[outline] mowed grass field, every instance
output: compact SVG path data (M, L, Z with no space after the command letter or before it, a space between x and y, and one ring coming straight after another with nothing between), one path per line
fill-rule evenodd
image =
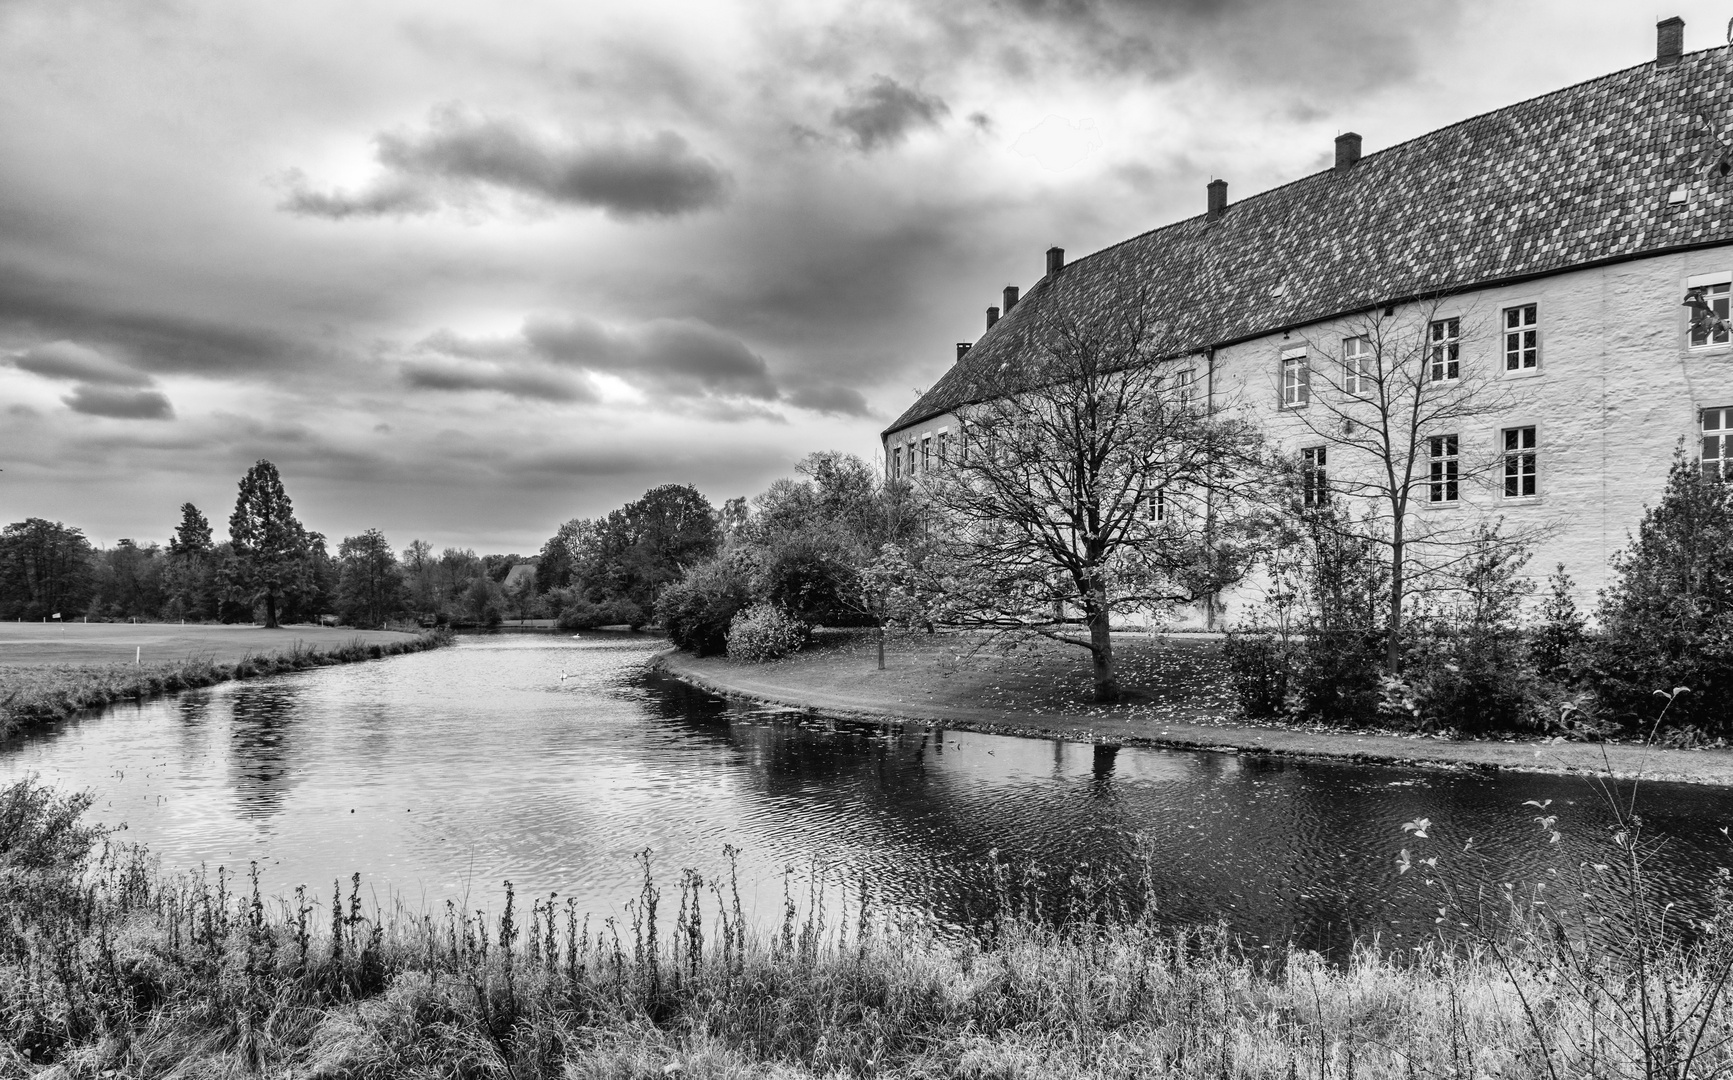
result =
M33 667L47 665L75 665L132 664L136 658L145 665L197 658L228 665L246 657L291 651L298 646L320 652L350 643L397 643L415 640L415 634L392 631L371 631L303 625L287 626L272 630L250 625L215 625L86 623L0 623L0 667Z

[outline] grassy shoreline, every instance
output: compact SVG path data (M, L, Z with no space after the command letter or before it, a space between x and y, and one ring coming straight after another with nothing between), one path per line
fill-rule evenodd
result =
M941 935L922 914L879 914L867 892L841 910L788 900L779 926L754 927L743 917L733 881L684 876L659 886L644 856L642 888L622 919L593 920L557 897L505 897L495 911L369 911L359 875L323 894L272 902L236 875L163 877L142 850L110 845L78 816L91 804L24 781L0 795L0 1073L4 1077L434 1076L566 1080L803 1080L820 1077L960 1077L984 1080L1175 1077L1252 1079L1712 1076L1733 1065L1733 1005L1722 992L1732 958L1720 935L1689 948L1648 935L1640 956L1514 925L1473 945L1389 953L1369 944L1340 966L1301 950L1247 955L1217 930L1175 930L1118 909L1085 906L1060 924L1028 916L1008 888L998 894L997 914L969 933Z
M163 694L222 683L423 651L452 643L453 637L448 631L434 630L413 635L392 635L389 640L366 641L358 634L349 641L320 647L296 641L285 650L244 654L231 662L204 655L151 664L47 665L0 667L0 739L60 721L79 713L125 701L141 701Z
M1115 649L1126 658L1128 701L1109 707L1087 704L1088 673L1080 650L1063 646L1040 647L1007 654L971 652L967 641L949 635L890 634L886 671L876 668L876 644L864 635L838 636L823 647L764 664L746 664L723 657L698 657L670 650L653 661L661 672L711 694L838 717L1011 736L1394 765L1532 772L1733 786L1733 749L1663 749L1632 744L1571 743L1549 740L1451 739L1428 735L1243 723L1234 718L1215 641L1193 637L1157 638L1128 635Z

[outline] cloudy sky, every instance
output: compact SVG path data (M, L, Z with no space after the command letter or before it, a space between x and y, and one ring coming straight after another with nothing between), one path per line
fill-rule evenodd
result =
M1339 131L1360 131L1367 153L1474 114L1653 58L1655 20L1683 14L1689 50L1722 43L1729 5L1688 1L1652 11L1629 3L1333 0L999 0L745 0L468 3L376 0L0 0L0 523L38 515L82 526L96 541L166 539L185 500L199 504L223 531L240 473L261 456L279 465L304 522L334 538L380 526L399 547L416 537L488 551L534 551L563 519L600 514L663 482L693 483L714 500L757 491L813 449L875 453L878 431L944 369L1006 284L1030 285L1054 243L1074 257L1202 210L1207 180L1222 175L1236 199L1325 167Z

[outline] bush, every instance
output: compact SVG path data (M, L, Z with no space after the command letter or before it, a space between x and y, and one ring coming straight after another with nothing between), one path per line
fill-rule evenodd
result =
M1733 487L1717 478L1705 478L1698 463L1687 458L1677 452L1660 503L1647 511L1630 546L1614 558L1615 582L1603 593L1598 613L1601 632L1591 648L1586 675L1607 715L1631 729L1656 716L1655 693L1683 686L1692 692L1677 699L1666 717L1670 726L1695 728L1712 737L1733 736L1733 713L1725 704L1733 698Z
M1295 664L1296 643L1267 630L1252 630L1227 634L1223 644L1223 655L1227 665L1231 690L1241 715L1251 719L1274 719L1287 716L1290 708L1289 696Z
M748 662L761 663L788 655L798 650L808 635L809 627L774 605L761 603L741 611L733 618L727 634L726 649L730 657Z
M1537 673L1555 682L1566 681L1586 642L1585 618L1578 609L1573 598L1574 582L1561 563L1548 579L1548 593L1540 608L1540 622L1532 634L1529 646L1530 656Z
M732 553L698 564L679 581L663 590L656 604L656 615L675 646L702 656L723 653L726 649L730 625L736 614L751 603L750 577L752 568L749 560Z

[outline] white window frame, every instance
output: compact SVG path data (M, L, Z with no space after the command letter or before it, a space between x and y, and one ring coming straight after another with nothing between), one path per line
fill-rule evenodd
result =
M1456 433L1428 436L1428 457L1427 500L1429 505L1440 506L1457 505L1460 501L1460 438Z
M950 434L948 428L940 428L936 434L936 444L938 465L941 469L946 468L951 463L949 459L950 441Z
M1344 390L1354 397L1365 397L1372 394L1375 383L1375 370L1374 355L1369 337L1363 335L1343 338Z
M1699 410L1700 450L1700 464L1704 478L1722 480L1733 479L1733 406L1719 406Z
M1733 319L1733 272L1719 272L1709 274L1690 276L1686 282L1687 290L1704 289L1704 297L1714 314L1725 320ZM1697 340L1696 331L1687 324L1687 346L1693 350L1724 348L1730 344L1729 330L1723 329L1709 331L1701 342Z
M1310 368L1308 352L1304 349L1284 351L1281 358L1281 386L1280 403L1283 410L1295 410L1307 407L1310 399Z
M920 442L921 471L924 474L930 471L932 466L932 435L929 433L922 436Z
M1540 351L1538 331L1538 302L1511 304L1504 308L1501 317L1501 331L1503 338L1504 372L1508 375L1532 374L1540 369Z
M1301 448L1302 503L1305 508L1319 508L1328 503L1327 459L1327 447L1322 445Z
M1180 369L1177 375L1176 388L1176 400L1179 407L1183 409L1190 409L1195 403L1195 392L1196 366Z
M901 444L891 447L892 459L892 479L900 479L903 474L903 449Z
M1430 321L1427 336L1427 376L1429 382L1453 382L1460 379L1460 318L1453 316Z
M1500 451L1503 457L1504 497L1511 500L1533 499L1539 495L1538 474L1538 425L1522 425L1502 429L1500 433Z

